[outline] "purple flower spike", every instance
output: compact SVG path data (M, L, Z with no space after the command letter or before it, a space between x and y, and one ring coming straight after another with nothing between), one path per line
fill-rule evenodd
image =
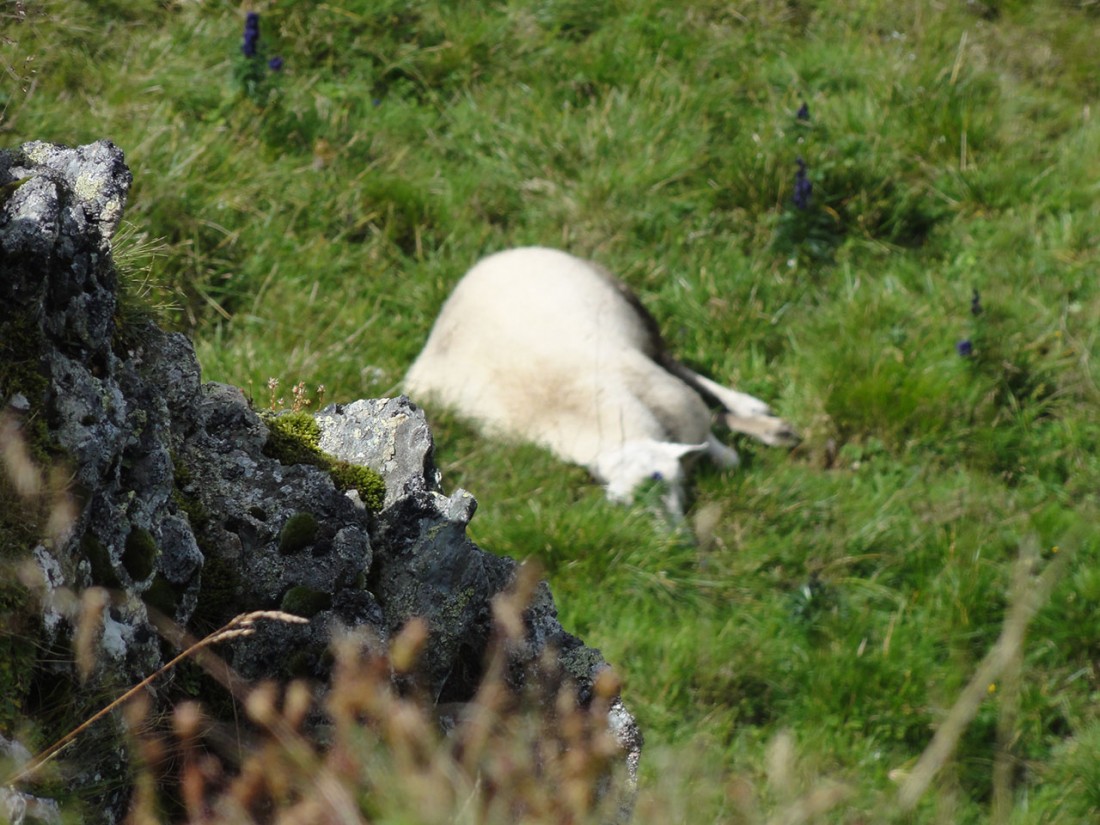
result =
M803 102L801 106L797 111L796 116L797 120L802 121L808 121L810 118L809 108L807 103Z
M268 65L271 70L277 72L281 71L283 67L284 63L283 59L279 56L275 56L268 61Z
M260 17L258 13L254 12L248 12L246 17L242 47L242 52L246 57L251 58L255 56L260 35Z
M793 202L798 209L805 210L809 207L812 193L812 183L807 176L807 166L804 160L800 157L797 158L798 170L796 177L793 198Z
M973 352L973 343L968 339L962 339L956 345L956 350L959 356L966 358L971 356Z

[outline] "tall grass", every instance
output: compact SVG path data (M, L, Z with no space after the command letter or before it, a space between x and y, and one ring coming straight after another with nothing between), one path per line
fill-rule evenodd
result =
M709 2L575 2L257 3L266 55L284 58L259 95L240 84L243 7L230 3L49 2L5 5L1 128L7 145L31 138L76 143L107 136L124 148L136 179L126 219L161 248L151 271L183 308L168 321L193 333L208 378L264 389L269 378L324 384L332 401L394 392L452 284L481 254L524 243L555 245L601 260L639 291L683 359L773 403L807 438L791 455L739 444L747 463L739 472L702 471L693 490L698 543L666 530L644 508L612 508L585 475L528 446L488 443L443 410L430 410L447 483L470 488L482 503L470 532L487 549L545 563L566 625L614 661L649 740L642 784L681 806L680 822L735 821L733 798L786 761L767 756L777 734L791 737L795 783L826 774L852 789L832 818L852 822L895 818L880 802L912 768L1000 633L1019 547L1034 543L1046 557L1075 540L1075 554L1027 637L1013 690L995 682L910 821L971 821L1084 822L1098 811L1100 561L1093 519L1100 479L1097 366L1100 141L1094 49L1100 21L1090 2ZM793 202L799 156L813 189L805 209ZM974 289L984 312L970 313Z

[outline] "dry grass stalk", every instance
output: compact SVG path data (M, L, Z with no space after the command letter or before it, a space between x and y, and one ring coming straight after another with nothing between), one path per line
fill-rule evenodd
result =
M101 587L88 587L80 596L80 615L76 627L73 644L75 661L78 675L81 681L86 681L94 671L98 649L99 632L102 628L104 611L109 604L110 600L107 590Z
M4 780L3 785L11 785L24 780L53 758L93 724L135 696L159 676L175 667L178 663L196 654L203 649L221 641L255 633L255 622L261 618L292 623L303 623L308 621L300 617L278 611L257 611L251 613L238 615L224 626L191 645L163 666L139 682L85 721L35 756L28 764Z
M3 463L5 472L16 495L26 500L33 500L42 496L46 487L42 472L34 462L21 431L17 418L12 413L5 411L0 417L0 459Z
M980 663L973 677L963 690L914 768L904 780L898 793L898 804L903 811L912 810L928 788L936 775L950 759L962 735L975 716L991 685L1003 676L1012 663L1022 657L1024 638L1028 625L1047 600L1065 565L1070 554L1063 551L1036 577L1031 574L1037 555L1032 549L1022 549L1016 568L1010 604L1000 637ZM1001 795L1008 793L1002 785Z
M241 694L243 707L260 729L247 743L239 767L228 777L207 749L214 741L200 711L193 705L180 705L174 720L180 768L179 796L191 823L263 822L325 825L400 821L419 824L525 822L573 824L613 820L621 801L606 791L619 749L607 726L607 712L620 687L610 670L596 678L590 707L580 708L573 685L547 690L561 681L556 660L549 656L538 665L549 679L529 678L527 689L518 692L509 685L510 651L525 640L522 615L538 585L539 573L531 567L521 571L512 590L494 600L494 639L476 695L457 709L436 707L431 697L415 686L415 662L427 639L427 626L420 620L410 621L385 650L353 634L336 641L333 677L323 707L314 707L310 690L302 683L293 683L283 690L266 683ZM317 736L318 712L326 717Z

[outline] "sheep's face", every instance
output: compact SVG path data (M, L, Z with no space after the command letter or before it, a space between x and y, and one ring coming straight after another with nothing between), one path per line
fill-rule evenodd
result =
M598 456L593 470L595 475L605 484L607 497L611 500L620 503L630 503L637 488L646 481L658 480L668 485L668 494L663 498L671 513L682 513L685 502L685 487L686 469L693 459L705 451L706 445L692 445L646 440L628 442L618 449Z

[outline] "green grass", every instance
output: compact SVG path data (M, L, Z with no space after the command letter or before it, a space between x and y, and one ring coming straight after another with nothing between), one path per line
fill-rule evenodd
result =
M1100 556L1094 525L1100 477L1097 371L1100 143L1095 3L867 3L654 1L260 3L264 47L286 62L250 99L234 81L243 16L236 4L84 3L48 0L4 21L3 144L39 139L75 144L107 136L123 148L134 173L128 244L151 244L151 275L183 308L170 321L194 335L206 377L248 387L263 407L268 378L323 385L333 401L395 392L452 284L483 253L534 242L597 258L627 279L660 320L676 353L708 373L767 399L807 437L790 455L745 444L742 471L698 473L691 518L708 523L697 547L645 511L609 505L586 475L531 447L490 443L443 411L431 410L446 485L468 487L482 503L470 532L484 548L546 564L565 625L607 654L626 680L625 695L648 735L644 785L668 803L661 814L682 822L736 821L737 775L760 786L773 736L793 732L803 782L828 775L855 788L836 821L893 821L891 770L909 769L999 631L1020 545L1074 552L1069 570L1029 633L1014 740L1014 822L1081 822L1099 810ZM930 798L910 821L986 821L1002 693L993 691ZM808 211L791 205L797 157L804 157L814 189ZM983 315L969 314L972 289L982 293ZM971 359L954 352L962 338L975 344Z

